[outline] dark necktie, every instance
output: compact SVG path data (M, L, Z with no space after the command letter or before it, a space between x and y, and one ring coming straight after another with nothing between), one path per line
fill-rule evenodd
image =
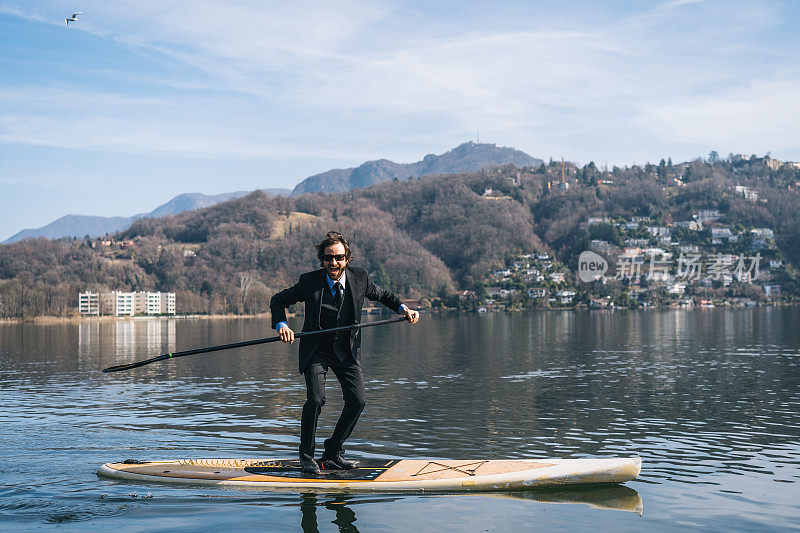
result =
M335 296L334 294L335 304L338 310L341 307L343 299L342 292L342 285L338 281L334 283L334 290Z

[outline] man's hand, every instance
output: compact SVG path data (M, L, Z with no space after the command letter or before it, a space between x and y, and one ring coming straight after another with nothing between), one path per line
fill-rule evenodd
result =
M285 326L278 331L278 335L281 341L285 343L293 343L295 339L294 331L289 327Z
M419 321L420 315L418 311L410 309L406 307L404 310L404 313L406 317L411 324L413 324Z

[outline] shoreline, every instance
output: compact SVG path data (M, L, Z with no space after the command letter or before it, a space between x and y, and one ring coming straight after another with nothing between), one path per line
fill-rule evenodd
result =
M93 316L89 317L75 316L61 317L45 316L22 318L4 318L0 319L0 324L17 324L21 323L30 324L82 323L91 322L139 321L160 320L201 320L210 319L217 320L251 318L261 318L268 319L272 317L268 312L263 314L233 315L211 314L213 315L195 314L165 315L151 316ZM290 314L286 316L294 316Z
M101 316L83 317L79 316L59 317L46 316L23 318L0 318L0 325L21 324L35 324L44 325L51 324L97 322L168 320L208 320L271 319L270 313L240 315L226 314L192 314L148 316ZM441 314L448 313L481 314L507 312L525 312L529 311L540 312L567 311L647 311L672 309L677 310L740 309L749 309L765 307L790 307L800 305L794 302L777 302L752 306L735 305L693 306L642 306L637 308L619 307L609 307L591 308L587 306L573 307L527 308L499 309L487 309L485 313L472 310L461 310L454 308L447 308L427 309L424 314ZM392 312L363 314L362 317L379 316ZM287 313L287 317L302 316L302 313Z

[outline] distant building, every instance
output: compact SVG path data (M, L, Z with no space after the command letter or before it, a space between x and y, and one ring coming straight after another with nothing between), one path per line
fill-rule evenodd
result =
M675 295L683 295L686 289L686 284L682 282L676 282L671 285L667 287L667 293Z
M467 301L471 301L475 299L475 292L470 290L463 290L461 291L456 291L456 295L461 302Z
M607 296L608 297L596 298L591 298L590 300L589 307L595 309L603 308L608 307L615 307L611 297ZM633 293L632 296L634 299L638 299L638 294L634 297Z
M544 288L530 288L527 290L527 294L529 298L542 298L546 296L548 291Z
M792 169L800 169L800 163L788 161L784 162L776 159L766 158L765 157L764 164L772 170L778 170L784 166L786 166Z
M487 296L491 298L497 297L500 294L501 288L497 286L492 286L494 287L487 287L485 290Z
M576 294L576 292L572 290L561 290L556 293L556 297L559 298L561 304L565 304L564 305L572 303L573 299Z
M656 237L660 237L667 236L671 235L669 228L665 227L657 226L650 226L646 228L650 234Z
M774 239L774 233L772 229L768 228L755 228L750 230L752 234L759 238L767 238Z
M767 298L776 298L780 297L781 291L781 285L764 285L763 287L764 293Z
M711 210L700 210L694 217L699 223L704 224L705 222L714 221L722 217L721 213L718 210L715 209Z
M674 226L684 229L696 231L702 230L702 225L698 221L694 220L687 221L683 221L675 222Z
M642 251L643 254L652 258L652 257L663 256L668 253L664 249L656 247L651 247L643 250Z
M624 248L623 255L628 256L636 256L641 254L641 250L642 249L637 246L632 246Z
M88 292L79 294L79 313L84 316L95 316L102 315L117 316L154 315L174 315L176 311L176 298L175 293L149 292L140 291L136 292L112 291L99 294Z
M107 293L100 294L101 314L105 315L120 316L135 316L135 292L112 291Z
M86 316L100 316L100 306L99 293L86 292L84 293L79 293L79 305L78 305L80 314Z
M170 292L168 293L162 293L161 306L161 313L164 314L174 315L176 312L176 297L175 293Z
M735 188L735 194L744 198L748 200L754 201L758 201L758 193L757 191L746 186L737 185Z
M604 253L610 253L612 249L612 245L608 242L603 240L592 240L590 243L590 249L597 252Z
M152 315L175 314L175 293L149 292L141 291L134 293L134 313L137 315Z

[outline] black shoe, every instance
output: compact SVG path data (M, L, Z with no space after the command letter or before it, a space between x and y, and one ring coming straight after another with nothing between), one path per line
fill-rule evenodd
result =
M336 470L348 470L356 468L356 462L345 460L341 451L335 455L330 457L323 456L321 459L323 469Z
M301 457L300 462L301 470L303 473L318 474L321 472L318 464L313 458L309 459L302 459Z

